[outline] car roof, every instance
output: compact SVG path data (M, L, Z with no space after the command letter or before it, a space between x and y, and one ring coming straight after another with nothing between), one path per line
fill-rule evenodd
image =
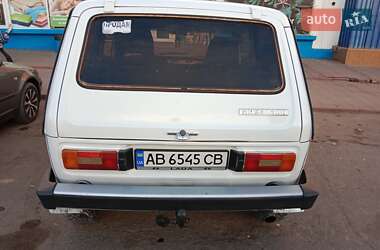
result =
M220 1L198 0L91 0L80 2L73 10L72 16L79 17L85 10L92 8L103 8L106 2L110 3L114 2L115 8L124 7L136 7L159 8L176 8L181 9L194 10L194 15L196 15L198 10L205 10L246 14L251 14L252 19L260 19L261 16L264 16L276 19L285 27L289 27L290 25L288 18L280 11L270 8L253 5Z

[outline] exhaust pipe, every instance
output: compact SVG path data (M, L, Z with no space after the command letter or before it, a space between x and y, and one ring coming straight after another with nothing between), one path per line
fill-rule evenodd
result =
M277 216L276 215L272 213L269 213L264 216L264 221L267 223L273 223L277 220Z
M265 211L258 211L254 213L255 218L259 220L267 223L271 223L275 222L278 218L275 213L274 214L272 210L269 210Z
M257 218L267 223L272 223L278 220L283 218L288 214L295 213L299 213L305 211L299 208L290 208L288 209L280 209L268 210L263 212L259 212L257 215Z

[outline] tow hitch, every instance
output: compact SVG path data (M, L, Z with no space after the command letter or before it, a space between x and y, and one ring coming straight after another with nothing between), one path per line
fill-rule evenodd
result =
M183 228L185 225L189 220L189 219L186 215L186 211L182 209L176 211L176 224L181 228Z
M175 215L176 217L174 222L173 223L173 224L177 224L180 228L183 228L189 220L189 219L186 214L186 211L183 209L178 209L180 210L176 210ZM171 222L170 218L167 217L167 216L160 214L156 216L156 222L158 226L164 227L168 226Z

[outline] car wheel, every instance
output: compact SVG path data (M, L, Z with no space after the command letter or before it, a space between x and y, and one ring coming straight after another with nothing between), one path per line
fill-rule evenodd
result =
M40 94L38 89L33 83L29 82L27 82L24 86L21 92L19 107L17 117L17 122L24 124L29 123L35 120L37 117L39 109L40 98Z

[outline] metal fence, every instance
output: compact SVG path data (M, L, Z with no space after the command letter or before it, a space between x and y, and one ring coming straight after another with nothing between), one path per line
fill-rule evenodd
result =
M343 12L343 16L345 16L345 12L350 11L354 9L371 9L371 28L367 30L356 30L346 27L343 22L339 40L339 46L343 47L354 48L380 48L380 0L346 0L345 7Z

